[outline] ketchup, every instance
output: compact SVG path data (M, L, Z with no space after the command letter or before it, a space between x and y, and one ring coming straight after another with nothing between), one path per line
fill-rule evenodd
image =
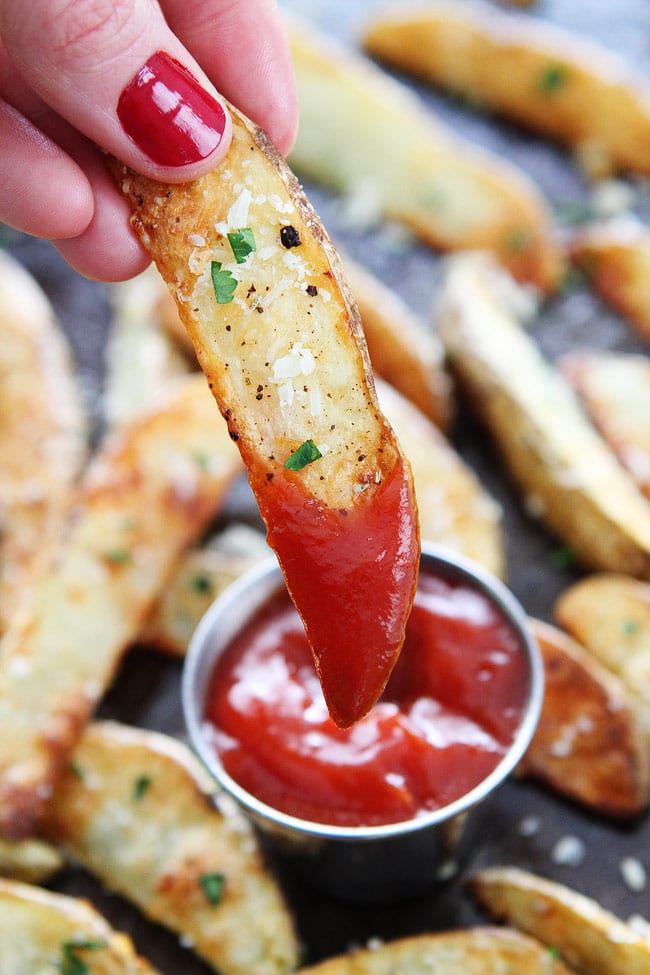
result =
M404 647L381 699L364 718L347 730L336 726L329 716L300 619L284 590L272 597L220 656L210 682L205 718L213 725L211 738L229 775L250 793L278 810L310 821L342 826L371 826L402 821L446 805L478 785L500 761L514 737L523 715L528 685L528 662L511 625L480 590L422 571Z

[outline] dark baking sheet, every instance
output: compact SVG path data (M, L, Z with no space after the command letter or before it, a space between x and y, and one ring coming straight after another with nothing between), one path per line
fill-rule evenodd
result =
M650 914L650 889L634 894L622 880L620 863L628 855L640 859L650 871L650 817L623 826L598 818L533 784L512 780L493 799L481 846L463 874L428 896L387 907L361 908L322 897L288 873L279 873L305 947L305 960L314 961L376 937L387 938L485 921L463 886L470 871L489 863L515 863L568 884L594 897L621 917ZM556 595L580 574L576 568L555 569L554 554L562 546L525 515L517 496L505 478L498 459L473 420L461 411L452 440L504 508L510 585L529 613L547 620ZM110 318L106 287L80 278L65 265L47 243L27 239L8 231L4 243L34 274L50 296L73 345L88 407L95 420L99 418L104 345ZM415 244L404 248L391 229L353 230L339 202L320 189L306 187L333 238L395 288L426 322L441 272L439 257ZM457 131L519 163L536 180L553 203L584 198L589 190L567 154L516 128L468 111L420 86L413 86ZM181 664L142 649L130 653L102 706L100 715L184 737L179 692ZM579 346L646 352L627 327L581 287L548 302L533 330L545 353L553 358ZM650 74L650 7L642 0L620 0L614 5L575 0L549 0L538 5L535 13L600 39ZM82 870L69 868L51 885L59 891L91 898L115 926L131 933L137 946L164 973L198 974L209 971L169 933L145 921L125 900L108 894ZM351 3L338 0L293 1L284 4L352 43L363 17L377 5L373 0ZM559 865L552 856L556 843L568 835L584 842L584 860L576 866ZM236 515L256 522L255 510L245 483L234 491L224 518ZM648 194L642 181L634 183L641 212L648 210ZM520 824L532 815L540 826L533 835L524 835Z

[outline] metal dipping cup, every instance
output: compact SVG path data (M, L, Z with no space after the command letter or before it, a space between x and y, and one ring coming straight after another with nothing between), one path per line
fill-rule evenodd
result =
M527 616L513 595L499 580L468 559L431 544L423 544L421 568L454 582L465 582L486 596L501 612L516 633L528 663L529 678L527 701L520 725L509 748L493 771L469 792L447 806L401 822L378 826L343 827L308 821L285 814L257 799L227 774L204 729L205 698L217 657L272 594L285 585L280 569L275 561L266 561L234 582L211 606L197 628L191 641L183 675L182 696L185 718L192 745L219 786L239 803L261 832L264 843L270 842L273 853L318 889L343 900L371 903L389 902L420 894L452 877L477 844L486 801L522 758L535 730L543 700L544 674L540 651L529 630Z

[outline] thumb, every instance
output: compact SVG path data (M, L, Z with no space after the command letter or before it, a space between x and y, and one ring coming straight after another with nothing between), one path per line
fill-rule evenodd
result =
M186 49L168 27L154 0L32 0L2 0L0 7L0 34L17 69L46 103L88 137L134 169L156 179L172 182L196 178L221 160L228 147L231 134L230 118L220 97Z

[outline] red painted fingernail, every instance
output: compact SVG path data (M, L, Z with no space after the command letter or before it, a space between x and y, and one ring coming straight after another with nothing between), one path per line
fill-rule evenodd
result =
M148 60L124 89L118 101L117 112L124 131L151 160L161 166L180 166L197 162L207 157L220 143L226 124L225 109L205 91L191 73L179 62L163 51L158 51Z

